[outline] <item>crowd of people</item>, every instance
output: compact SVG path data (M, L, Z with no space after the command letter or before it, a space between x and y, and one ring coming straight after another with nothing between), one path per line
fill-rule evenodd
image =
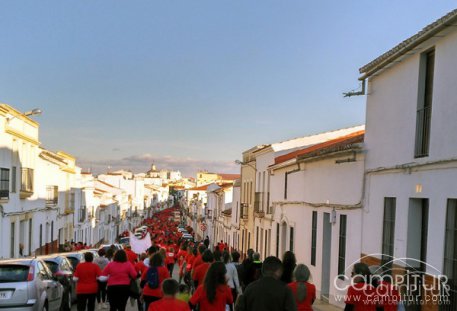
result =
M85 262L78 265L74 275L77 282L77 303L78 311L95 310L95 300L99 309L108 308L112 311L124 311L129 301L140 311L175 310L221 311L280 310L294 310L311 311L316 297L316 287L312 284L310 271L306 265L297 262L294 253L289 251L284 254L282 260L273 256L268 257L262 262L259 255L250 248L241 263L241 255L238 251L231 249L222 241L210 250L208 238L201 242L195 243L182 239L176 224L169 216L173 209L156 215L153 219L148 219L144 222L148 227L152 237L152 246L143 254L135 254L127 244L124 250L116 250L111 257L101 248L95 261L91 252L85 253ZM384 286L384 297L391 297L398 294L386 280L371 278L371 273L367 265L359 263L354 266L354 279L352 285L348 290L346 301L346 309L352 311L397 310L396 299L373 299L376 287ZM175 265L177 269L177 280L172 278Z

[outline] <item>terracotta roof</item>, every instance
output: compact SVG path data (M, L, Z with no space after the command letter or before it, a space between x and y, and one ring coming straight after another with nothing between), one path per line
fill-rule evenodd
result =
M240 178L241 175L239 174L216 174L223 180L235 180L239 178Z
M275 158L275 165L300 157L301 158L306 157L315 156L339 150L345 146L350 145L357 143L363 142L365 130L346 135L335 139L311 146L307 148L298 150Z
M99 179L97 179L97 181L103 184L113 188L118 188L113 185L103 181Z
M209 184L205 185L204 185L197 187L186 189L189 191L206 191L209 185Z
M377 71L388 65L398 58L404 55L416 47L423 42L431 38L447 27L454 26L457 22L457 8L449 13L423 28L422 30L394 47L359 69L359 72L364 75L361 79L365 78L373 74Z

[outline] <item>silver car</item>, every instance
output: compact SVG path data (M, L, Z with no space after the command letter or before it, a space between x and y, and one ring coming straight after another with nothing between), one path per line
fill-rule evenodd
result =
M0 261L0 309L8 310L41 311L56 311L60 309L63 292L63 287L59 282L53 279L51 271L41 259L30 258L32 259L13 259Z

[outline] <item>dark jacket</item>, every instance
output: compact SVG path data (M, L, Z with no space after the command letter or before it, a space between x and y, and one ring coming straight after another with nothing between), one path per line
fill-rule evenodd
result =
M252 283L246 288L245 292L241 295L236 304L235 311L255 311L259 310L266 311L295 311L297 309L294 297L291 291L283 282L272 277L266 276Z

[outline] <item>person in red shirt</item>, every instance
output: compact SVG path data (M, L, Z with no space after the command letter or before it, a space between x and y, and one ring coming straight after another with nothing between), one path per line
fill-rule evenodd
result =
M203 245L199 245L201 246L198 246L198 254L193 262L192 266L192 270L195 270L199 265L203 263L202 256L202 255L206 249L207 248Z
M295 281L288 284L288 286L291 290L295 298L297 306L297 311L313 311L312 306L316 298L316 289L314 285L308 282L310 276L310 272L307 266L303 264L298 264L293 273Z
M94 255L90 252L86 252L84 255L85 262L78 264L75 271L74 276L75 280L77 280L76 292L77 294L77 311L85 311L87 306L88 311L95 311L95 304L96 296L98 291L98 287L97 278L101 275L102 271L98 265L93 263Z
M134 266L138 259L138 255L134 252L131 250L131 246L129 245L128 244L125 248L125 251L127 255L128 259Z
M370 284L371 278L370 270L366 264L362 263L355 263L352 274L353 274L352 284L348 289L345 302L346 304L345 310L356 311L376 311L376 296L375 298L376 291L374 287Z
M175 262L175 256L174 249L171 245L170 247L169 245L168 252L166 252L166 257L165 262L170 275L172 276L174 266Z
M203 263L195 268L192 273L192 279L194 282L194 287L197 288L199 284L203 284L203 281L208 270L211 264L214 260L214 258L213 253L209 250L205 250L202 256L203 262Z
M135 265L135 269L139 275L142 275L147 272L148 268L144 263L144 261L147 257L147 255L148 254L144 253L140 255L140 259Z
M170 278L170 275L167 269L164 265L164 261L162 256L158 251L151 257L148 271L141 276L141 283L144 287L143 288L143 296L145 304L145 309L147 310L149 306L152 302L156 301L163 297L163 293L160 286L165 279ZM156 288L151 288L149 284L148 275L150 269L156 269L158 274L158 283Z
M108 264L102 272L102 276L107 277L108 297L111 311L125 311L126 306L130 293L130 288L131 280L137 278L137 273L134 268L134 266L130 263L124 250L119 250L114 254L113 261Z
M177 281L173 279L166 279L162 284L162 290L164 295L163 298L150 304L147 311L190 311L189 305L186 303L177 299L175 297L178 292L179 285Z
M227 271L224 263L220 262L214 262L209 268L203 284L199 285L189 302L193 306L200 305L199 311L226 311L226 305L231 305L233 301L232 293L230 288L226 283L225 275Z

